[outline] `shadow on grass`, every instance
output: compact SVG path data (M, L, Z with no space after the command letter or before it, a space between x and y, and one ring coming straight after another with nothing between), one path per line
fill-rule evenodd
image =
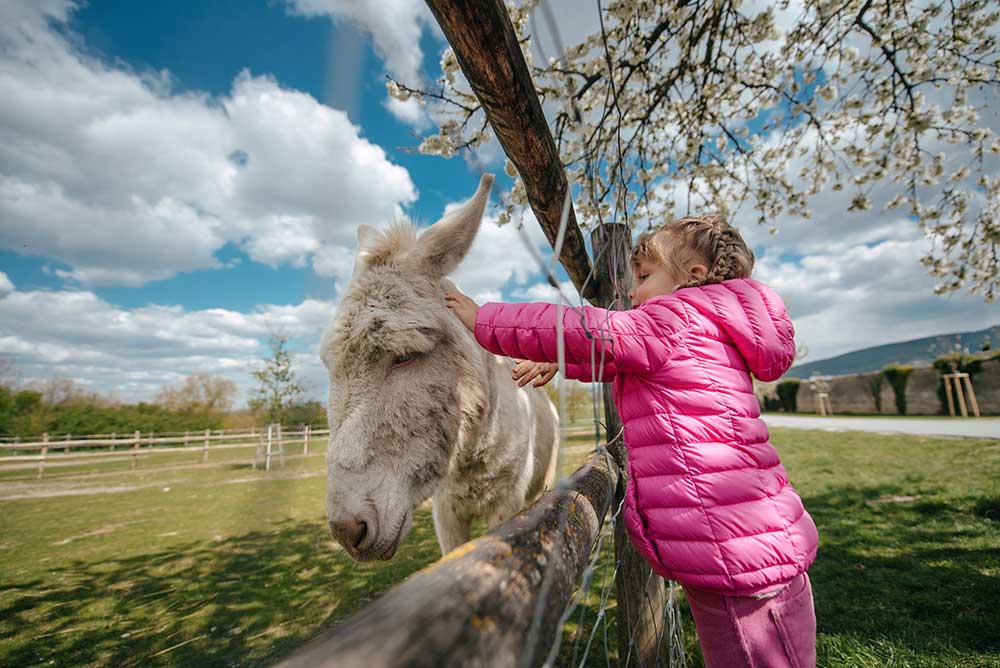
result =
M333 549L324 521L284 521L269 532L256 532L215 542L192 542L145 555L95 563L76 562L50 570L46 579L0 585L0 664L8 666L231 666L268 665L326 628L347 617L415 571L438 558L439 553L429 513L419 510L414 529L392 563L357 564L338 548Z
M920 656L993 653L1000 649L1000 592L995 579L998 537L996 522L985 518L983 498L956 498L937 493L923 493L915 497L894 486L858 488L839 488L822 495L806 497L803 501L818 525L821 539L818 558L810 572L814 587L819 634L842 634L874 646L885 641Z

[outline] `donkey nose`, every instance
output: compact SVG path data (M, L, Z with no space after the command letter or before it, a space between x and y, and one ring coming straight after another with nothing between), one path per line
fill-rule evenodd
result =
M368 528L365 521L355 518L350 518L345 520L330 521L329 525L332 536L344 545L354 549L358 549L366 537Z

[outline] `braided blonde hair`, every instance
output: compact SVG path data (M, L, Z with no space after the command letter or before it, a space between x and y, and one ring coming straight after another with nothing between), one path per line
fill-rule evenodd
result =
M698 217L686 217L672 221L642 233L637 239L631 255L631 262L634 267L641 261L648 260L666 268L681 282L679 288L717 283L729 279L750 277L755 261L754 255L738 231L721 215L712 214ZM700 279L691 277L689 265L696 262L704 264L708 269L706 276Z

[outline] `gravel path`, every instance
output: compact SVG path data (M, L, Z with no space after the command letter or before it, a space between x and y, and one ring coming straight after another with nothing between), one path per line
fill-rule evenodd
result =
M866 417L825 417L771 414L767 413L763 416L766 423L771 427L814 429L829 431L864 431L888 434L908 434L912 435L993 438L1000 439L1000 419L994 418L923 418L919 419Z

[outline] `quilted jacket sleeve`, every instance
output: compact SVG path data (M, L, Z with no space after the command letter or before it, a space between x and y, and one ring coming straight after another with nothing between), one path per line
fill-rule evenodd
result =
M661 307L636 309L628 311L612 311L590 307L564 308L545 303L487 303L478 310L474 331L477 341L489 351L505 356L547 362L557 362L557 338L556 318L562 313L565 360L568 364L587 365L588 369L573 369L589 378L591 359L600 359L603 350L605 363L617 372L642 373L663 365L670 356L669 331L658 311Z

